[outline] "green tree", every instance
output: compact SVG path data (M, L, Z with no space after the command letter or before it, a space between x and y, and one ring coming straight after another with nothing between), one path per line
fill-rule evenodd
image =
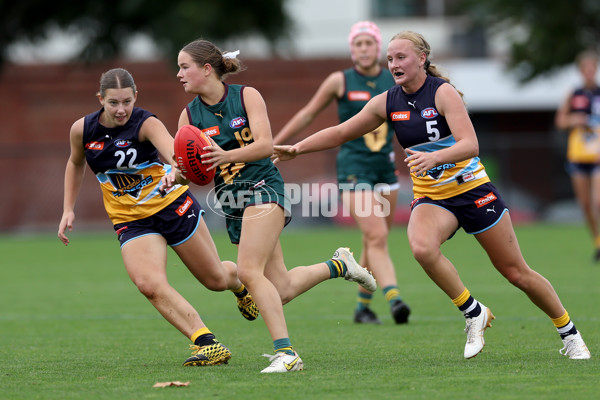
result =
M85 42L81 54L75 55L78 60L92 61L121 55L128 36L138 33L149 35L170 58L186 43L200 37L215 41L252 34L257 34L267 39L273 50L278 41L287 37L290 20L283 6L284 0L262 0L258 1L238 0L115 0L111 1L99 0L50 0L0 0L0 63L6 61L8 45L24 38L33 42L45 38L50 28L56 27L81 34Z
M573 62L577 54L584 49L598 49L600 44L600 0L561 0L557 1L539 0L462 0L462 9L475 23L488 28L493 33L508 33L511 42L509 68L516 70L522 80L527 81Z

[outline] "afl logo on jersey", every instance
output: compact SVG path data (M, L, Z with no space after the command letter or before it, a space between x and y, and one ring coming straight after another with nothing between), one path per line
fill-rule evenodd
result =
M436 109L432 107L429 107L421 111L421 116L426 119L430 119L434 118L438 116L438 113Z
M239 128L240 127L246 124L246 119L242 117L238 117L233 119L229 122L229 126L233 129Z
M114 142L115 146L119 148L124 148L128 147L133 143L129 140L119 139Z

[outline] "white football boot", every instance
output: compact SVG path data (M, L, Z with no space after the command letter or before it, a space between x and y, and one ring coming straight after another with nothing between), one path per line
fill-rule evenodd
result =
M476 317L466 319L466 324L465 331L467 335L467 341L464 350L464 358L469 359L474 357L481 352L485 344L484 335L484 330L491 326L491 321L495 318L491 311L481 303L479 303L481 308L481 313Z
M559 349L560 354L567 356L571 359L591 359L591 354L589 350L585 344L579 332L577 334L568 336L564 339L562 339L564 346L560 351Z
M349 251L349 248L338 248L334 254L333 259L339 260L343 261L347 268L345 279L359 283L363 287L371 292L375 292L377 287L376 281L370 272L366 269L358 264L354 258L353 253Z
M299 356L294 350L294 355L290 355L286 353L277 353L274 355L263 354L263 356L267 357L271 363L270 365L261 371L261 373L282 373L303 370L303 361Z

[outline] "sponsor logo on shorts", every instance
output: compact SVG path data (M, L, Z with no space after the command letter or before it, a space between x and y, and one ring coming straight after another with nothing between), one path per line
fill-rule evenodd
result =
M425 198L426 197L418 197L420 198L413 199L411 203L410 204L410 209L413 209L416 204L417 206L417 203L421 200Z
M117 234L119 240L121 240L122 235L124 231L128 229L128 226L124 226L120 228L116 231L116 235Z
M496 200L497 198L492 191L486 195L474 201L478 209Z
M220 134L219 126L214 126L212 127L200 130L206 135L209 136L215 136Z
M193 201L188 195L185 200L181 206L177 208L176 212L179 216L183 216L186 213L193 203Z
M349 91L348 94L348 100L351 101L367 101L371 99L371 96L370 92L366 91Z
M392 112L390 115L391 120L394 121L401 121L410 120L410 111L399 111L395 112Z
M436 117L437 115L438 117L438 113L436 109L432 107L429 107L421 111L421 116L426 119L431 119Z
M102 150L104 146L104 142L100 142L92 141L94 142L90 142L85 145L85 148L91 150Z
M246 124L246 119L242 117L238 117L233 119L229 122L229 126L234 129L238 128Z

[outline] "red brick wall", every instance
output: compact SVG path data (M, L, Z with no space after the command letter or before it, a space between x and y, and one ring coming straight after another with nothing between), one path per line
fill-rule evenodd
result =
M0 232L56 229L62 213L63 181L65 166L69 153L68 135L71 124L77 119L100 108L96 95L101 73L113 67L124 67L134 75L139 93L137 106L148 109L157 115L172 133L176 131L178 116L183 108L191 99L181 88L176 77L176 66L165 63L111 63L90 66L60 65L26 66L6 65L0 74L0 160L4 168L0 181L3 192L0 210ZM243 83L256 88L261 92L267 104L273 132L277 132L291 115L307 102L323 79L332 71L345 68L349 65L349 60L275 60L245 61L248 70L227 79L228 83ZM280 167L285 179L290 182L307 182L323 178L334 179L334 151L307 155ZM77 225L98 224L109 227L110 223L104 212L99 187L89 168L76 207ZM335 106L330 106L312 125L310 131L337 123Z

